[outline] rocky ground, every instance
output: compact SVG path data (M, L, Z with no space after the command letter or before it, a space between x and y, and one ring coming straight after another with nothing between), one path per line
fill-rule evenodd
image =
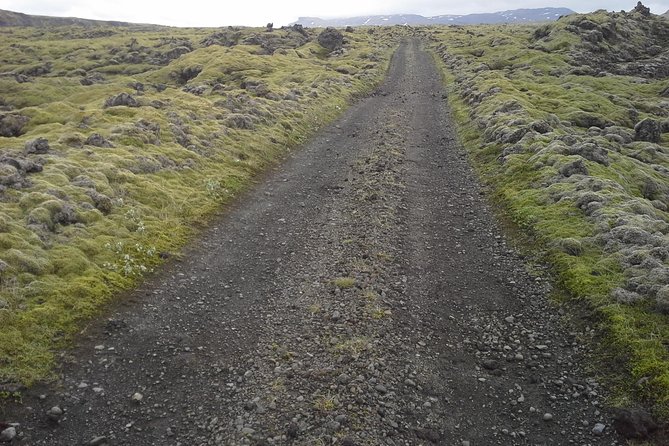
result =
M606 390L584 371L588 349L583 342L592 332L579 332L564 323L548 296L551 287L539 268L531 266L508 245L453 133L441 78L429 55L413 40L399 47L386 82L374 95L356 105L242 199L208 230L196 245L129 296L106 319L92 324L82 335L77 347L62 357L61 382L29 392L20 407L9 408L4 418L17 423L15 444L46 445L235 445L239 444L442 445L621 445L612 430L610 413L604 405Z

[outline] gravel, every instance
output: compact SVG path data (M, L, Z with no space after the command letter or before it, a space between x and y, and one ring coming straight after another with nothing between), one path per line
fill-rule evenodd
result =
M154 445L338 444L343 445L471 444L500 445L550 444L621 445L610 428L596 434L591 427L612 418L603 401L606 389L580 368L587 360L589 331L581 332L566 324L548 298L551 288L541 265L530 265L508 244L453 132L440 76L431 59L414 40L402 45L394 58L386 81L373 96L351 107L335 125L327 128L215 221L196 244L110 311L109 319L93 324L60 365L61 382L28 392L18 410L25 445L93 444L97 439L113 444ZM58 426L43 424L43 414L54 404L67 408L67 418L60 411ZM339 278L354 278L353 286L335 286Z

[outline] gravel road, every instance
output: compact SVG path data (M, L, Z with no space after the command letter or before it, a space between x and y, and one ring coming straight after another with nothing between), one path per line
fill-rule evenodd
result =
M361 101L264 179L221 217L184 254L126 298L102 320L92 323L62 360L60 383L31 390L9 418L20 424L15 444L46 445L425 445L622 445L613 433L601 386L583 370L588 348L580 341L590 333L577 332L561 321L560 310L549 302L550 286L538 267L531 267L508 244L455 137L440 73L418 41L407 41L396 52L386 81L373 96Z

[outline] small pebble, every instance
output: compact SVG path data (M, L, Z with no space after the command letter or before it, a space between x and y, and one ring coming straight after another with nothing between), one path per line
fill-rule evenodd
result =
M55 406L50 409L46 413L48 418L54 421L58 421L63 414L63 410L58 406Z
M1 431L3 432L0 432L0 442L11 442L16 436L16 431L15 427L8 427L5 429Z
M595 435L599 436L603 434L606 427L605 425L601 423L596 423L598 424L595 424L592 430L592 433Z
M90 446L98 446L109 443L108 442L107 437L103 436L98 436L91 440L88 444Z

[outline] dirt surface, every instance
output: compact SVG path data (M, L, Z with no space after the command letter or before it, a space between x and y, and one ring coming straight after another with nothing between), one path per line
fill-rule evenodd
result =
M21 407L4 417L19 424L18 445L236 445L241 444L350 445L616 445L599 384L581 370L587 348L578 340L589 333L575 333L563 323L547 297L550 287L544 277L528 274L528 266L506 243L454 134L440 76L430 56L413 40L402 45L394 57L386 83L373 96L359 103L268 177L227 213L183 257L146 283L106 320L93 323L74 349L63 357L60 384L28 392Z

